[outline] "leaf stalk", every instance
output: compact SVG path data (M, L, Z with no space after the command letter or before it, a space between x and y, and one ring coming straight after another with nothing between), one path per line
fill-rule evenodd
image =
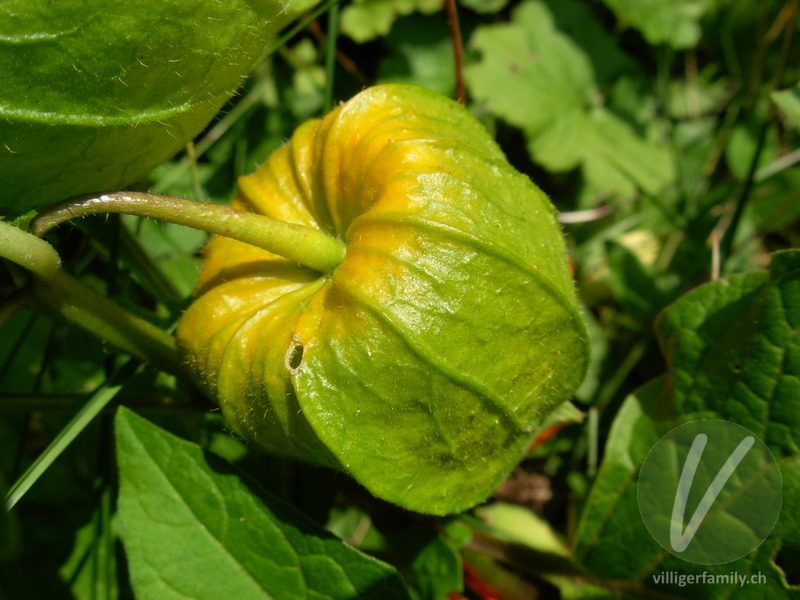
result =
M333 271L344 259L345 247L342 242L316 229L282 221L252 212L233 209L229 206L198 202L167 196L136 192L116 192L88 198L83 197L65 201L41 213L31 221L30 228L34 235L40 236L64 221L92 214L115 213L135 215L186 226L234 239L263 249L315 270L325 273Z
M0 256L21 266L33 275L30 284L34 297L43 304L69 321L134 356L152 363L159 368L172 373L180 373L180 367L173 337L155 325L127 311L110 300L87 287L63 271L60 258L54 248L45 241L0 220Z

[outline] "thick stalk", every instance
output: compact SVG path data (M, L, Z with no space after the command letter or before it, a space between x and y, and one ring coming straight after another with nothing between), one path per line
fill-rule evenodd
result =
M76 324L105 341L136 357L152 363L163 370L176 374L180 373L179 361L177 357L174 338L163 330L129 312L107 298L93 291L61 270L56 276L47 281L36 278L32 282L35 296L50 309L56 312L69 321Z
M32 273L32 287L35 298L65 318L93 334L132 355L152 363L161 369L174 373L180 373L174 338L153 324L130 313L103 296L88 288L62 270L59 256L48 243L7 223L0 222L0 257L14 262Z
M227 206L204 203L166 196L133 192L117 192L86 199L73 199L57 205L37 216L30 224L31 232L39 237L53 227L67 220L91 214L106 213L118 213L142 216L199 229L230 238L261 248L321 272L330 272L338 266L344 258L345 246L338 240L318 230L278 220L251 212L236 210Z
M5 222L0 221L0 257L7 259L42 279L46 279L61 270L61 260L54 248L45 241L31 235Z

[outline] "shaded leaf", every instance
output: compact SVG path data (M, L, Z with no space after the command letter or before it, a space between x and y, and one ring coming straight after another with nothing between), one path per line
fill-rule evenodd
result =
M393 569L347 546L250 481L244 481L229 464L192 443L181 440L122 407L116 417L117 448L120 476L119 518L134 589L139 600L179 598L213 599L226 598L308 598L314 600L368 598L382 599L409 598L401 580Z
M460 592L464 587L461 558L456 549L441 535L428 536L418 530L409 530L405 540L408 546L404 551L411 554L408 561L410 572L408 576L409 584L420 600L449 600L451 592Z
M647 322L666 305L669 298L658 286L658 280L651 265L643 263L640 250L637 254L637 248L632 248L630 242L638 238L644 241L635 240L643 245L651 243L658 249L657 242L651 242L651 238L645 235L628 234L627 236L619 236L618 240L607 242L609 271L609 283L615 294L620 300L626 312L635 318ZM630 243L625 244L623 240Z
M771 95L773 101L786 115L793 122L795 127L800 127L800 82L792 88L775 92Z
M90 520L76 532L74 545L71 554L59 570L62 580L68 585L75 600L113 600L130 595L130 590L121 589L115 547L116 540L113 534L110 516L111 503L110 488L103 492L103 505L94 512Z
M747 203L743 219L743 225L749 224L752 230L759 232L765 232L776 231L790 226L800 218L800 168L796 167L771 176L757 186L754 192L753 201Z
M591 5L579 0L545 0L548 9L552 14L556 27L570 38L572 42L581 48L591 63L596 79L601 85L616 84L624 74L642 76L640 68L632 58L619 47L618 37L608 30L593 12Z
M453 49L445 21L438 15L428 16L412 15L398 21L384 40L393 52L381 62L379 70L379 83L414 83L448 96L452 96L455 86L455 70L453 66Z
M656 45L665 43L677 49L694 47L700 39L701 29L699 22L706 9L707 0L603 0L613 10L622 25L634 27L640 31L650 44Z
M735 598L756 597L789 598L791 593L771 557L785 543L797 544L798 530L800 466L800 413L796 400L800 391L800 251L787 251L774 253L770 273L738 275L697 288L664 311L657 322L658 335L671 372L640 389L625 401L613 424L603 464L580 521L575 546L576 557L590 570L608 577L633 580L643 593L649 590L670 591L691 598ZM684 561L664 551L650 536L638 511L636 477L645 457L662 435L680 423L700 419L725 419L749 429L767 444L780 466L784 492L782 512L775 527L764 543L745 557L723 565L701 565ZM717 583L690 587L660 584L654 579L659 573L671 570L681 573L764 573L767 582L751 588Z
M758 129L761 125L755 123L742 123L732 129L728 143L725 148L725 155L726 161L731 171L740 181L746 179L757 150L760 133ZM765 141L758 158L758 167L764 168L776 157L778 149L778 133L776 127L770 127L767 131Z
M671 82L668 98L668 109L671 116L677 119L697 119L701 116L710 114L718 107L724 105L729 84L726 80L701 73L698 77L690 80L675 80Z

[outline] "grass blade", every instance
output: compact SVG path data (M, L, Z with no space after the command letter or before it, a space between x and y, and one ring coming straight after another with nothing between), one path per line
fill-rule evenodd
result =
M9 490L6 502L9 512L62 453L95 418L116 396L123 387L125 382L140 366L138 362L131 359L118 369L107 381L94 392L84 406L51 442Z

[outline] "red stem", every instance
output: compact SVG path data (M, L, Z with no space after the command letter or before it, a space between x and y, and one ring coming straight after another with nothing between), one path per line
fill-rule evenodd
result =
M456 99L461 105L466 105L466 93L463 74L463 46L456 3L456 0L446 0L445 4L447 10L448 22L453 45L456 80Z

